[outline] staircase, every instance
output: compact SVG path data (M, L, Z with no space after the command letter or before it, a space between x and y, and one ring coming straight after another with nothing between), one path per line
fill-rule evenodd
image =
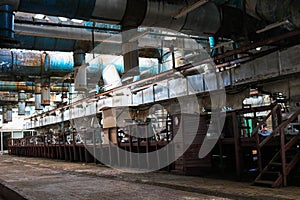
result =
M287 184L287 177L300 159L300 150L299 146L300 142L300 134L292 135L285 135L285 128L300 115L300 110L296 111L289 119L279 124L279 125L272 133L272 134L262 140L258 137L258 128L255 128L252 134L253 134L257 137L257 141L258 157L259 157L258 162L260 170L260 173L254 181L254 185L273 187L286 186ZM261 148L266 144L276 135L279 135L280 139L281 146L280 150L276 153L266 166L262 170L262 164L261 162L262 158L261 152ZM277 113L279 108L275 107L270 113L263 121L268 119L272 114ZM262 123L261 122L258 126Z
M285 157L286 161L284 167L282 161L281 150L277 152L271 160L262 171L255 180L254 183L256 185L260 185L272 187L278 187L282 185L286 185L286 176L288 176L291 171L295 166L300 159L300 151L297 147L296 143L298 142L299 143L300 136L298 135L292 138L285 146L285 155L282 157Z

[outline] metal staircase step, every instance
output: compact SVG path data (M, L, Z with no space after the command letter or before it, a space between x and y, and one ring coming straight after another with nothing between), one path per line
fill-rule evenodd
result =
M273 162L268 165L277 166L282 166L282 163L274 162Z
M266 171L262 172L258 180L272 181L276 181L277 180L280 175L281 177L281 173L277 171Z
M281 173L277 171L265 171L261 173L264 174L275 175L279 175L277 176L281 175Z
M257 184L264 185L272 186L274 183L274 181L261 180L257 180L253 183Z

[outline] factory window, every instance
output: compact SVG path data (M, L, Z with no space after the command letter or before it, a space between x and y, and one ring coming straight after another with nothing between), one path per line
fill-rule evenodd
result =
M21 131L13 131L12 137L16 139L23 138L23 132Z

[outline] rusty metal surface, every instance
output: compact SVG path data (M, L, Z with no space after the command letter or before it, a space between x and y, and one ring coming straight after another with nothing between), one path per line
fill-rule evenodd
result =
M40 76L40 75L49 73L59 75L63 75L72 72L74 64L73 57L71 53L47 53L31 51L9 50L0 50L0 71L2 74L25 75L27 76L32 75L36 75Z

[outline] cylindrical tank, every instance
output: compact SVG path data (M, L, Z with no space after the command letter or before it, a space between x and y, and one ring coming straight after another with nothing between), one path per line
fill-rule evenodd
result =
M18 94L18 101L25 101L26 99L26 94L24 90L21 90Z
M6 117L7 111L7 107L8 106L4 105L2 107L2 113L3 123L8 123Z
M6 118L7 123L8 122L12 122L12 109L10 105L8 105L7 107Z
M44 86L41 88L41 105L44 106L49 106L50 104L51 95L50 92L50 87Z
M26 102L24 101L19 101L18 104L18 115L25 115Z
M35 110L43 110L43 108L41 104L41 83L36 83L35 86Z
M41 83L37 82L36 84L35 82L35 94L41 94Z
M35 110L43 110L42 102L41 97L41 93L36 93L35 96Z
M115 88L122 85L122 82L118 72L115 66L111 64L110 64L106 66L103 71L103 80L105 85L105 89L108 90Z
M26 104L25 99L26 101L26 94L24 90L20 90L22 91L19 91L18 96L18 115L25 115L25 110Z

